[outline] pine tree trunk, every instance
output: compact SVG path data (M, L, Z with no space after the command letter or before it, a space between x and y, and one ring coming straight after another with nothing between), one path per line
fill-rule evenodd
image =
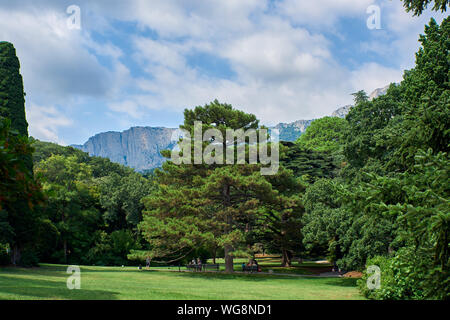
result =
M230 253L234 250L231 244L227 244L224 246L225 258L225 272L229 272L230 273L234 272L234 268L233 257ZM223 195L223 203L224 207L228 207L231 206L230 191L230 186L226 184L226 185L223 186L222 197ZM231 232L232 230L233 218L230 214L226 217L227 227L227 232Z
M230 255L230 252L234 251L231 245L226 245L224 246L225 256L225 272L232 273L234 270L233 256Z
M216 264L217 247L214 247L213 250L213 254L212 261L213 259L213 264Z
M292 256L291 252L285 249L282 249L282 261L281 266L284 267L290 267L292 263Z
M67 240L64 240L64 260L67 265Z
M252 265L253 261L255 260L255 256L253 252L252 252L252 256L248 258L248 264ZM252 251L251 249L251 245L249 244L248 243L247 248L250 253Z
M20 262L21 254L21 248L16 244L12 246L11 264L16 265Z

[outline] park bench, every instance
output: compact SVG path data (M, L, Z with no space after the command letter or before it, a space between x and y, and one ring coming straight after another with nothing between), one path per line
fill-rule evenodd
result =
M219 264L204 264L200 265L196 264L190 264L186 265L187 270L200 271L212 270L219 271Z
M219 264L205 264L204 263L203 268L204 271L208 270L212 270L219 271Z
M254 265L250 266L242 266L243 270L242 271L254 272L258 272L259 270L258 271L258 266Z
M201 271L202 265L194 264L190 264L186 265L187 270Z

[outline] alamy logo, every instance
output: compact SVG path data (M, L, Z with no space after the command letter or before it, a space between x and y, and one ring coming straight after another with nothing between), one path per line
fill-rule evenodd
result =
M380 289L381 287L381 269L376 265L370 265L367 269L367 274L371 274L368 278L366 283L369 290Z
M279 168L279 134L277 129L271 130L269 139L269 133L267 129L247 129L245 132L244 129L226 129L225 137L219 129L213 128L209 128L203 133L202 121L194 121L194 137L191 137L191 133L182 129L175 131L172 137L172 141L179 141L178 145L173 148L171 154L171 161L177 165L184 164L200 164L204 163L209 164L246 164L244 163L255 164L260 163L268 167L262 167L260 171L262 175L272 175L276 174ZM248 162L246 162L246 150L248 146ZM209 143L204 147L203 142ZM192 144L194 153L192 157Z
M370 15L367 20L366 22L367 28L371 30L376 29L378 30L381 29L381 10L379 6L375 5L371 5L367 8L366 13Z
M68 274L71 274L71 276L69 276L66 283L69 290L77 289L81 289L81 274L80 267L78 266L68 266L67 271Z
M68 29L73 30L80 30L81 28L81 10L79 6L75 5L71 5L66 9L66 13L70 15L67 19L66 21Z

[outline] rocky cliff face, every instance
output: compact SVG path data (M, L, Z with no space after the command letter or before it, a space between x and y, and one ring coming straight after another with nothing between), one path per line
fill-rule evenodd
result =
M274 128L279 130L279 139L283 141L295 141L306 129L311 123L314 120L300 120L290 123L281 123L277 124Z
M346 105L334 111L331 116L334 117L336 117L345 118L345 117L348 113L349 112L351 107L353 107L353 105Z
M390 85L388 85L382 88L375 89L369 96L369 100L372 100L378 97L386 94L388 89Z
M160 155L160 151L174 148L178 139L178 130L173 128L153 127L134 127L122 132L108 132L100 133L88 139L86 143L82 145L71 145L74 147L86 152L90 155L108 158L112 161L118 163L131 167L141 172L153 169L161 166L166 159ZM292 123L281 123L271 129L275 128L279 130L279 139L285 141L294 141L303 133L313 120L299 120Z
M354 105L347 105L338 109L332 113L332 116L335 117L345 118L345 117L353 106ZM390 85L384 86L386 87L375 89L369 96L369 101L370 101L380 96L385 95Z
M143 171L159 167L166 159L160 155L160 151L173 148L176 139L172 139L172 135L176 132L176 129L159 127L134 127L122 132L107 132L98 134L92 137L83 145L76 145L72 146L88 153L92 156L98 156L108 158L112 161L131 167L139 171Z
M134 127L122 132L107 132L98 134L92 137L83 145L72 145L92 156L98 156L108 158L112 161L131 167L140 172L160 167L165 160L165 158L161 156L160 151L173 148L178 140L179 133L178 129L158 127ZM300 120L290 123L281 123L269 129L279 129L279 140L288 141L295 141L306 129L311 124L313 120ZM346 105L333 112L332 116L344 118L349 111L352 105ZM376 90L369 95L370 100L386 93L388 86Z

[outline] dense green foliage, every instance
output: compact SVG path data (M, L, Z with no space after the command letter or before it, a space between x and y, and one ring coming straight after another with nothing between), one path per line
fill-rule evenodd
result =
M308 182L313 182L320 178L333 177L337 168L336 167L333 157L327 152L322 152L304 148L296 144L289 142L281 142L282 146L280 163L287 169L292 170L295 177L299 177Z
M25 259L33 255L32 250L27 248L33 241L39 222L38 210L34 207L41 197L39 184L33 179L33 167L31 155L33 150L28 140L28 125L25 118L25 104L22 77L20 73L20 66L14 46L7 42L0 42L0 125L1 135L0 140L2 169L0 177L2 186L0 190L0 222L4 231L0 238L0 243L4 242L8 243L11 250L11 260L13 264L32 265L36 259ZM24 248L28 253L21 257Z
M419 40L422 46L416 56L416 67L405 72L404 79L399 85L392 84L385 95L370 101L362 91L355 94L355 105L345 119L347 123L342 145L343 166L336 178L319 180L308 187L304 198L305 210L303 234L306 248L312 251L326 252L341 268L363 270L367 266L379 263L382 270L382 287L374 291L365 288L365 282L361 282L362 291L369 297L383 299L414 299L423 298L444 299L450 297L449 272L450 268L449 247L450 214L448 177L450 168L448 156L449 144L450 86L449 82L450 66L450 18L446 18L440 27L433 19Z
M304 134L303 134L298 138L297 143L304 148L318 151L337 152L342 145L342 140L344 136L347 124L346 120L338 117L324 117L313 121Z
M402 0L404 3L404 8L405 6L407 12L411 11L417 16L421 15L423 11L427 8L429 4L434 4L431 8L432 10L437 11L445 12L450 2L449 0Z
M0 247L3 255L7 247L1 244L9 244L8 248L12 251L11 261L14 263L21 263L21 250L32 245L39 222L38 211L37 207L43 202L44 198L39 183L35 180L24 159L31 156L33 150L29 142L27 137L21 136L10 128L11 120L0 117ZM3 257L1 262L5 263L10 259Z
M139 201L150 192L152 184L150 180L128 168L111 162L107 159L89 156L85 153L70 147L62 147L55 144L34 140L33 144L36 150L33 156L35 163L35 172L42 178L44 191L48 196L48 202L42 213L42 218L45 223L43 232L37 243L37 249L42 261L61 263L74 263L107 265L130 264L127 255L131 250L142 248L141 242L136 227L141 219L141 213L143 206Z
M391 239L403 244L399 250L392 254L393 258L389 262L387 273L393 273L399 282L398 286L393 282L380 290L369 294L378 297L389 298L393 295L399 298L437 298L442 299L450 297L450 283L449 234L450 226L449 197L450 189L448 182L449 164L447 155L443 153L433 155L430 148L428 152L421 151L416 157L416 164L411 172L405 172L393 177L373 177L371 183L364 186L365 192L376 197L383 193L384 202L372 203L373 208L382 216L390 216L395 218L397 223L397 239ZM391 193L397 196L395 200L387 193ZM403 288L400 283L408 287Z

